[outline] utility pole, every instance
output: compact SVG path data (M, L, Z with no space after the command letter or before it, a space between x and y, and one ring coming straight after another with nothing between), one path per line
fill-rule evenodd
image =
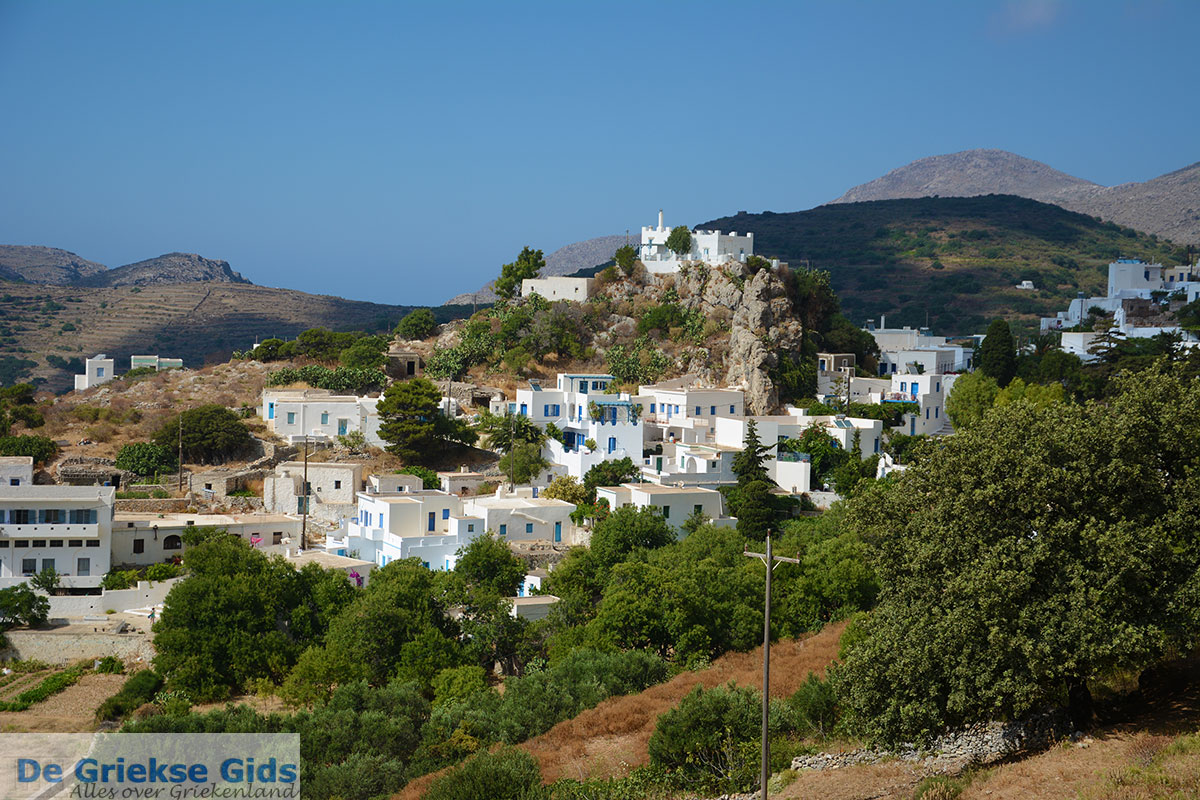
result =
M308 436L305 432L304 437L303 477L302 482L303 501L302 512L301 551L306 550L306 543L307 521L309 501L309 484L307 479L308 459Z
M510 423L510 440L508 453L510 461L510 491L515 495L515 456L514 452L515 448L515 413L511 411L509 415Z
M772 550L771 534L768 530L765 554L744 551L744 556L759 558L766 566L765 581L763 659L762 720L761 743L761 800L767 800L768 782L770 775L770 760L768 730L769 721L770 627L771 592L772 574L775 567L781 562L800 564L799 559L774 556Z
M183 485L183 459L182 436L182 410L181 410L178 423L178 491L182 491Z

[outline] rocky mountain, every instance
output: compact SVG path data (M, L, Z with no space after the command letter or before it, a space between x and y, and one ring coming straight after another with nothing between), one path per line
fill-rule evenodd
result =
M149 259L91 275L76 281L75 285L92 287L141 286L156 284L171 284L203 282L250 284L251 282L232 270L227 261L207 259L196 254L170 253L155 258Z
M920 159L890 172L880 178L852 188L833 203L844 203L937 196L948 197L966 197L991 194L1010 194L1055 204L1072 211L1096 216L1185 244L1200 244L1200 163L1147 181L1107 187L1066 174L1047 165L1003 150L977 149Z
M624 234L598 237L570 244L560 248L546 256L546 266L541 273L541 277L568 275L603 264L612 259L615 250L627 242ZM460 294L447 301L445 305L464 305L493 303L497 298L493 290L494 282L490 282L477 291Z
M105 265L86 260L74 253L57 248L38 246L0 245L0 279L11 280L20 280L35 284L66 285L74 284L84 278L108 271Z

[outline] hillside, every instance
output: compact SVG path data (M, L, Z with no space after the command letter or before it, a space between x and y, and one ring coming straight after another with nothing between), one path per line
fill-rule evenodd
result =
M546 256L546 266L541 272L541 277L570 275L580 270L591 268L609 261L613 256L615 250L627 241L624 235L598 237L570 244L560 248ZM497 298L493 290L493 281L489 283L477 291L459 294L447 301L446 305L481 303L494 303ZM501 265L497 265L495 273L499 274Z
M74 253L62 249L39 246L0 245L0 280L19 280L37 284L68 285L92 275L105 272L108 268L102 264L86 260Z
M88 288L9 283L0 285L0 385L42 377L48 389L61 390L72 386L72 369L61 368L69 362L103 352L117 359L118 371L127 370L131 354L155 354L183 358L186 366L198 366L214 360L225 360L234 349L244 349L259 340L273 336L290 337L308 328L383 330L392 327L411 307L379 304L240 283L190 283Z
M234 272L227 261L207 259L196 254L170 253L161 256L86 276L74 281L74 285L91 287L140 286L155 284L175 284L193 282L210 282L250 284L240 273Z
M1182 243L1200 244L1200 162L1148 181L1106 187L1058 171L1045 164L1001 150L977 149L920 159L890 172L880 178L852 188L833 203L844 203L937 196L946 197L966 197L991 194L1011 194L1055 204L1071 210L1109 220Z
M981 333L990 318L1001 315L1031 321L1059 310L1079 291L1092 294L1104 291L1107 264L1116 257L1140 257L1174 264L1186 254L1154 237L1041 202L1005 194L965 198L925 198L832 204L794 213L739 214L702 223L696 227L754 232L756 253L828 270L845 312L855 323L887 314L889 324L926 325L926 321L941 333L952 334ZM1014 286L1022 280L1033 280L1037 291L1018 290Z

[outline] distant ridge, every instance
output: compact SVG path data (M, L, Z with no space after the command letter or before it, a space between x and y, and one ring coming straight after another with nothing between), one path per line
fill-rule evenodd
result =
M54 285L71 285L86 277L107 271L106 265L86 260L74 253L57 248L38 246L0 245L0 278L8 280L22 280L30 283Z
M196 254L170 253L164 255L94 274L77 281L75 285L94 287L141 286L156 284L170 284L200 282L212 282L248 284L252 283L233 270L227 261L207 259Z
M920 159L890 172L879 178L852 188L833 202L842 203L938 196L947 197L967 197L994 194L1010 194L1055 204L1070 210L1095 216L1185 244L1200 244L1200 162L1147 181L1107 187L1066 174L1040 162L998 149L975 149Z
M570 275L583 269L588 269L609 261L619 247L626 243L626 236L622 234L597 237L563 246L546 256L546 266L541 273L541 277ZM478 291L459 294L447 301L444 305L469 305L473 303L494 303L497 298L493 290L494 282L490 282ZM499 274L499 264L495 270Z

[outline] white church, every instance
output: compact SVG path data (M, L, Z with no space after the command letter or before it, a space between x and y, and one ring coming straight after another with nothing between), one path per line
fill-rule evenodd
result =
M676 272L683 262L700 262L714 266L734 261L743 262L753 254L753 232L740 235L736 232L726 234L716 230L696 230L691 232L692 246L690 252L679 257L667 247L667 241L672 229L664 225L662 209L660 210L657 227L642 226L639 258L649 272L659 274Z

